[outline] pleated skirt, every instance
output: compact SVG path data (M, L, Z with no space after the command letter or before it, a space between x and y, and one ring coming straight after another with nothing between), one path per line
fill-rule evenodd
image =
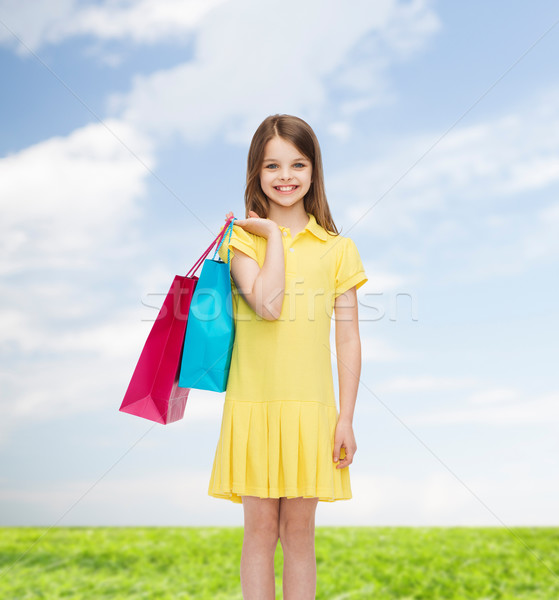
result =
M237 503L242 503L242 496L254 496L262 498L301 497L315 498L329 502L351 498L351 488L348 468L338 469L332 459L335 430L338 416L336 406L309 401L280 401L260 402L225 400L222 423L208 490L210 496L227 499Z

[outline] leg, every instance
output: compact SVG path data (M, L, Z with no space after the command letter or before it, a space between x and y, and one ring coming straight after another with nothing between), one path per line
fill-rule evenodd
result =
M274 556L279 536L279 499L274 499L243 496L242 500L244 512L244 533L241 563L241 585L244 600L274 600L275 593Z
M316 591L316 563L314 542L315 526L315 513L318 502L318 498L280 498L280 519L279 524L280 538L284 555L283 589L284 595L284 600L314 600Z

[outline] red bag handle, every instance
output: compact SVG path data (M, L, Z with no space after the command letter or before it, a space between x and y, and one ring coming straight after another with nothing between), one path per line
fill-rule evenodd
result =
M220 244L222 239L226 232L230 224L236 217L231 217L227 219L227 220L225 225L216 238L212 242L208 248L207 248L187 274L186 277L194 276L194 274L207 257L213 248L216 244Z

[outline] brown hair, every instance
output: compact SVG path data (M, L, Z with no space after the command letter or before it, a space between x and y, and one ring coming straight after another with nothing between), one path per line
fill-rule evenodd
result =
M269 201L262 190L260 183L260 176L266 143L275 137L279 137L294 145L312 163L312 183L304 199L304 207L306 212L313 214L318 224L328 232L334 234L339 234L330 212L326 196L320 147L317 139L311 127L303 120L294 116L277 114L266 118L260 125L253 136L249 150L247 162L247 173L245 195L245 207L247 217L249 209L254 211L263 218L267 218L268 214Z

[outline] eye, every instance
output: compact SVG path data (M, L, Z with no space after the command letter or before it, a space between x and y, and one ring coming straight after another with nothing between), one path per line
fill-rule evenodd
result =
M263 168L267 169L271 169L269 170L275 169L279 166L278 165L274 163L272 163L267 165Z
M305 164L301 163L296 163L294 166L294 167L299 169L301 168L305 168L306 166Z

